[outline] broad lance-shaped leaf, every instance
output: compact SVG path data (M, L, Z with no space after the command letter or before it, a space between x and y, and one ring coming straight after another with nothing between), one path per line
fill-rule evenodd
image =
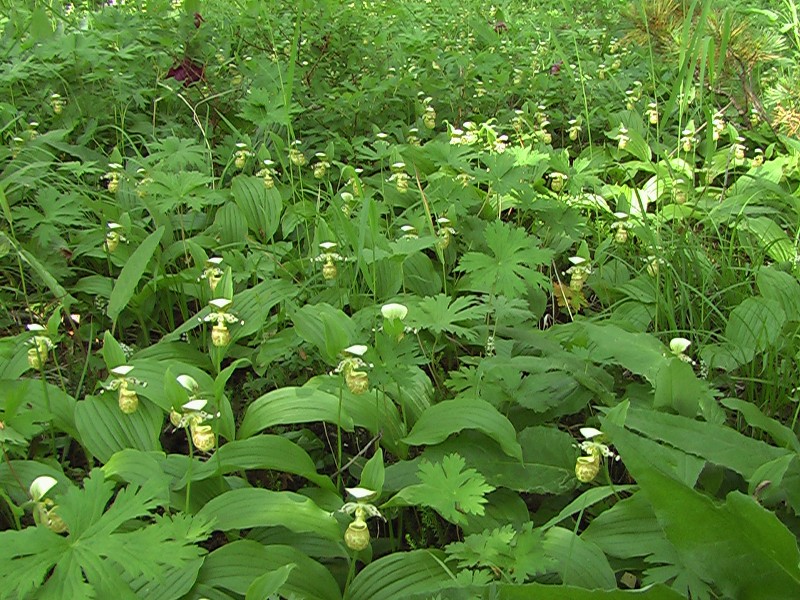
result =
M418 476L422 483L407 487L400 491L387 505L419 505L432 507L450 522L463 525L467 523L466 514L483 515L487 494L495 489L486 483L482 475L473 469L463 470L465 462L457 453L443 457L441 463L420 462Z
M107 315L114 322L130 300L154 253L165 231L163 225L146 238L131 255L119 275L112 291L107 310Z
M467 429L474 429L483 433L497 442L506 454L521 461L522 457L522 449L516 438L516 431L510 421L488 402L478 399L459 399L441 402L429 408L422 414L409 435L402 442L411 445L428 445L440 443L452 434Z
M745 436L729 427L646 409L630 408L627 412L626 426L655 440L666 443L688 454L698 456L715 464L732 469L749 480L757 469L766 463L786 455L788 451Z
M266 573L279 570L289 565L296 566L285 571L286 578L280 586L281 596L304 598L319 600L341 600L341 593L338 585L328 569L316 561L308 557L306 553L287 545L263 545L252 540L236 540L208 554L198 576L198 586L206 586L214 590L227 590L242 595L250 591L251 587ZM217 594L202 594L211 598L228 598Z
M744 600L783 600L800 597L800 554L795 536L770 512L758 504L754 499L739 492L731 492L721 504L685 485L662 465L658 451L644 449L639 437L613 422L613 418L603 418L603 431L610 435L625 464L652 505L657 519L682 562L699 579L715 586L726 596Z
M440 462L446 454L457 453L465 459L467 466L483 474L488 483L496 487L539 494L562 494L579 486L574 472L576 459L579 454L572 436L554 427L529 427L518 434L518 439L523 451L522 461L505 454L496 443L477 431L467 430L452 436L440 444L426 448L421 457L432 462ZM397 462L387 467L386 472L387 489L396 490L416 482L416 464L422 459L418 458L413 460Z
M279 492L258 488L242 488L226 492L210 501L198 512L198 516L213 521L216 530L226 531L264 526L281 526L298 533L315 533L331 540L340 540L340 527L335 518L328 512L318 507L310 498L291 492Z
M115 392L108 392L99 397L87 397L82 401L77 403L75 409L75 420L84 448L104 463L108 461L114 453L127 448L134 448L145 451L160 450L159 436L164 419L164 413L154 405L141 399L138 410L129 416L120 412Z
M269 392L249 404L237 435L239 439L248 438L272 426L325 421L329 423L336 424L341 416L341 427L347 431L353 431L353 421L344 407L340 410L338 397L311 387L286 387Z
M454 576L444 563L444 553L439 551L416 550L409 552L396 552L383 557L371 563L356 576L347 590L345 600L395 600L408 597L417 593L434 595L443 587L452 581Z

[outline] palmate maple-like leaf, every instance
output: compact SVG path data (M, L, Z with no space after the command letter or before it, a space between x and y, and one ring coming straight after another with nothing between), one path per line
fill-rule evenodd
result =
M445 293L430 297L426 297L418 303L409 320L409 324L416 327L427 329L436 334L449 333L460 336L470 341L477 339L477 334L474 330L467 327L469 321L476 321L484 319L488 308L481 305L473 298L461 297L451 300Z
M501 221L494 221L487 226L485 232L486 243L491 253L473 252L466 253L461 260L457 269L466 273L463 284L465 289L506 296L512 298L521 296L528 285L535 285L544 289L550 282L536 269L548 262L552 255L552 251L537 247L538 240L520 228Z
M408 503L429 506L438 512L445 519L455 524L466 524L466 514L484 515L484 505L487 501L485 495L496 489L487 483L482 475L474 469L463 470L466 461L459 455L454 453L444 457L440 463L420 462L418 476L422 483L407 487L398 494Z
M55 499L57 513L66 523L69 533L65 538L42 526L0 533L0 598L24 598L34 590L38 599L68 599L73 600L113 598L118 599L136 598L135 594L123 577L145 576L153 580L163 577L170 568L182 566L205 553L194 543L208 537L210 524L190 516L152 517L151 511L165 503L163 481L155 480L140 488L129 487L119 492L111 505L105 508L113 495L114 483L105 479L100 469L93 471L84 482L84 489L75 488Z
M532 522L526 522L519 531L511 525L467 536L464 541L450 544L445 548L448 554L459 561L459 567L465 568L484 567L503 572L517 583L523 583L533 576L553 570L555 561L546 554L544 542L545 532L541 529L534 529Z

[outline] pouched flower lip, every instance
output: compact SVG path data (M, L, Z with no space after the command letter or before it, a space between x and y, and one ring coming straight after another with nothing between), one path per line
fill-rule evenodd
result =
M187 402L183 404L181 408L185 411L190 412L199 412L207 405L208 401L204 399L195 399Z
M225 310L232 305L232 300L224 298L217 298L209 301L209 304L220 311Z
M684 353L688 348L691 344L691 341L685 338L678 337L671 340L669 344L670 349L673 353L680 354Z
M117 223L113 222L108 222L107 224L107 228L111 230L114 230L122 228L123 226Z
M411 225L404 225L400 227L400 230L404 232L404 233L412 231L416 231L415 227Z
M397 303L389 303L381 307L381 313L384 318L389 319L394 319L403 320L407 315L408 309L405 305Z
M447 225L451 223L450 219L449 219L445 217L441 217L436 219L437 224L442 225Z
M614 215L618 220L624 220L628 218L630 216L626 213L622 212L615 212Z
M588 427L584 427L579 430L582 436L586 439L591 439L600 435L603 435L601 431L595 428Z
M346 488L347 493L349 494L357 500L361 501L365 500L370 499L376 496L377 492L366 488L358 487L353 488Z
M582 264L586 262L586 259L582 257L577 256L573 256L568 259L573 265L578 265Z
M340 195L343 201L347 202L351 202L354 198L353 194L349 192L342 192Z
M215 265L217 266L223 262L223 258L219 257L210 257L206 262L210 265Z
M122 365L109 370L114 375L120 377L124 377L128 375L134 368L133 366L129 365Z
M196 393L199 389L199 384L195 379L188 375L183 374L176 377L177 382L186 390L192 393Z
M319 244L319 247L324 251L332 250L338 246L338 244L334 242L323 242Z
M42 332L47 330L41 325L35 323L31 323L26 326L26 327L28 331L37 332Z
M108 165L110 169L119 170L123 168L123 167L121 164L117 163L109 163L109 165Z
M29 493L34 501L39 502L47 493L51 489L59 482L55 478L48 476L40 476L33 480L29 488Z
M352 345L344 349L344 352L356 356L362 356L368 351L368 346L364 345Z
M241 149L242 148L247 148L248 146L249 145L243 142L239 142L235 144L236 147Z

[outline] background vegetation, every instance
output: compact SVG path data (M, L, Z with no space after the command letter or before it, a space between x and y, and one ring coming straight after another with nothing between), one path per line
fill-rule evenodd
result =
M477 598L800 598L800 466L797 421L800 410L800 171L799 16L793 0L763 4L682 0L579 2L396 2L158 0L134 3L7 2L0 41L0 385L0 598L309 599Z

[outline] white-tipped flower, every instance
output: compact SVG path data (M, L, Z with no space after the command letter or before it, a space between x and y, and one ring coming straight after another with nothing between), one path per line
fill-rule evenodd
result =
M55 478L48 476L39 476L31 484L29 488L29 492L32 499L36 502L41 501L52 488L58 483Z
M360 357L364 355L368 351L368 346L364 345L352 345L344 349L344 352L351 355Z
M392 303L381 306L381 313L384 318L392 320L404 320L408 313L408 308L404 305L397 303Z
M354 488L345 488L348 493L359 502L363 502L375 498L378 492L360 487L356 487Z
M192 395L196 394L200 391L200 386L196 380L190 376L185 374L183 374L176 377L177 382Z
M691 344L691 341L685 338L679 338L674 338L670 341L669 345L670 349L673 354L683 354L688 348Z

